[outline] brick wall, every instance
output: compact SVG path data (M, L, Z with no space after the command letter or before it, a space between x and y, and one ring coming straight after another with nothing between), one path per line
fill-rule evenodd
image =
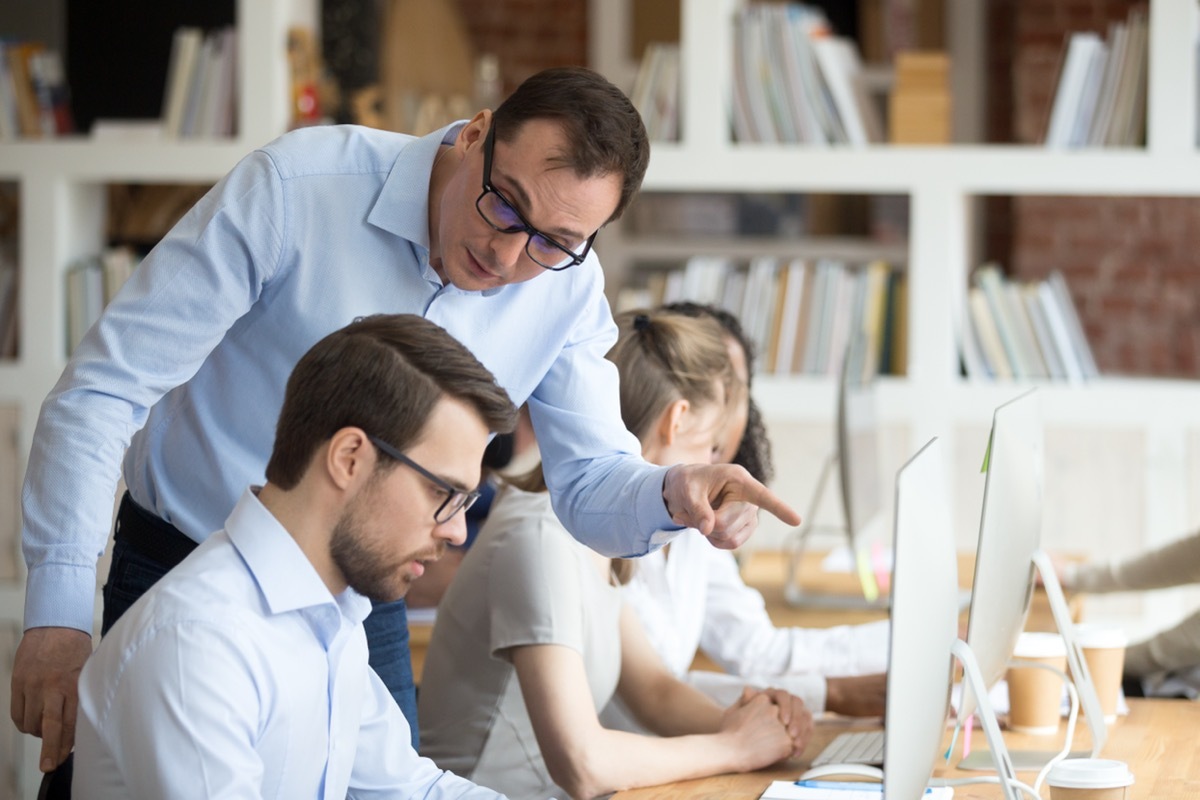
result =
M1070 198L1020 197L990 201L989 256L1000 260L1020 279L1040 278L1056 267L1066 275L1102 372L1200 378L1200 198ZM1110 21L1123 19L1134 4L1125 0L996 0L992 13L1007 16L1007 26L993 26L989 68L993 70L989 103L991 140L1031 143L1041 140L1052 97L1064 36L1071 31L1091 30L1104 35ZM1004 108L1011 109L1011 119L1003 119Z

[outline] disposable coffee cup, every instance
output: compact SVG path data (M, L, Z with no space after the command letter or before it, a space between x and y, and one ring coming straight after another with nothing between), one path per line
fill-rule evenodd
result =
M1047 775L1046 783L1050 788L1050 800L1126 800L1129 788L1134 782L1134 777L1125 762L1115 760L1089 759L1068 759L1058 762Z
M1106 723L1114 723L1122 679L1127 637L1122 629L1114 625L1088 623L1076 626L1076 640L1080 646L1099 699Z
M1050 735L1057 732L1061 715L1062 677L1048 670L1014 665L1007 670L1006 678L1009 695L1009 726L1013 731L1039 735ZM1013 659L1051 666L1062 672L1066 667L1066 648L1064 640L1059 634L1025 632L1019 636L1013 655Z

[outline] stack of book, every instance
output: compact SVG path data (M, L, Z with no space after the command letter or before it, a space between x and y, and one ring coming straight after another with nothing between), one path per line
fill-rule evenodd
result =
M83 336L97 320L104 308L112 299L140 262L140 257L132 248L120 246L110 248L99 254L83 258L75 262L68 271L66 278L68 354L76 347Z
M1046 129L1045 144L1050 147L1069 148L1092 146L1136 146L1144 143L1145 133L1148 63L1147 46L1148 29L1145 8L1132 9L1126 21L1111 23L1106 40L1091 32L1073 33L1068 37L1061 62L1054 99Z
M236 29L230 26L206 33L198 28L186 26L176 30L169 60L162 115L162 136L166 138L204 138L232 136L236 130L236 75L237 53Z
M736 21L734 45L733 126L736 139L742 142L762 142L863 145L884 140L882 115L868 94L857 49L850 40L833 35L822 11L796 2L745 5Z
M861 330L866 344L860 360L851 366L865 380L877 374L903 374L906 361L905 275L880 261L855 267L832 259L807 260L760 257L742 265L725 258L696 256L683 267L643 271L644 285L621 289L616 304L618 309L646 308L683 300L718 306L737 316L760 354L758 368L761 373L784 375L836 375L842 366L842 356L853 334Z
M58 52L47 48L41 42L25 41L0 41L0 139L52 137L73 132L73 127L62 61Z
M960 335L963 366L968 378L986 380L1029 379L1060 380L1078 384L1098 375L1098 369L1062 273L1053 272L1047 280L1024 283L1009 281L996 265L987 265L976 270L973 286L968 289L968 324Z

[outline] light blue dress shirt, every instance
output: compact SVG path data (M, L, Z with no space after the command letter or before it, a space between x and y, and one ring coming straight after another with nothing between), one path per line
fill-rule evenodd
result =
M92 627L96 563L108 537L114 490L121 468L134 500L200 542L219 526L246 484L262 483L287 379L295 363L316 341L360 316L375 313L419 313L453 333L492 371L517 405L528 400L557 512L575 537L607 555L640 555L669 539L678 528L667 514L661 495L665 469L646 465L620 419L616 369L603 358L617 334L603 291L603 272L594 253L578 267L481 293L444 286L429 263L428 178L440 144L458 131L456 125L421 138L352 126L298 129L248 156L196 205L150 254L84 339L40 411L23 492L23 542L28 572L25 626Z
M362 621L372 609L370 601L349 589L333 597L295 541L250 490L246 490L221 530L152 588L118 621L86 664L81 674L73 794L77 800L125 800L129 798L278 798L282 800L364 798L499 798L498 794L441 769L412 750L408 723L377 675L370 669Z

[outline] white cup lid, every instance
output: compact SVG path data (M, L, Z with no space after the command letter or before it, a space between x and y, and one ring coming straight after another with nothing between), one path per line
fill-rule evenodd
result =
M1062 636L1056 633L1040 632L1022 632L1019 636L1012 655L1016 658L1054 658L1066 655L1066 647Z
M1085 623L1075 626L1075 639L1081 647L1102 649L1111 648L1123 648L1127 646L1128 638L1123 629L1116 625L1099 623Z
M1076 788L1080 789L1107 788L1128 786L1134 783L1134 777L1126 763L1118 760L1085 758L1075 759L1070 758L1059 762L1051 769L1046 780L1049 785L1061 788Z

